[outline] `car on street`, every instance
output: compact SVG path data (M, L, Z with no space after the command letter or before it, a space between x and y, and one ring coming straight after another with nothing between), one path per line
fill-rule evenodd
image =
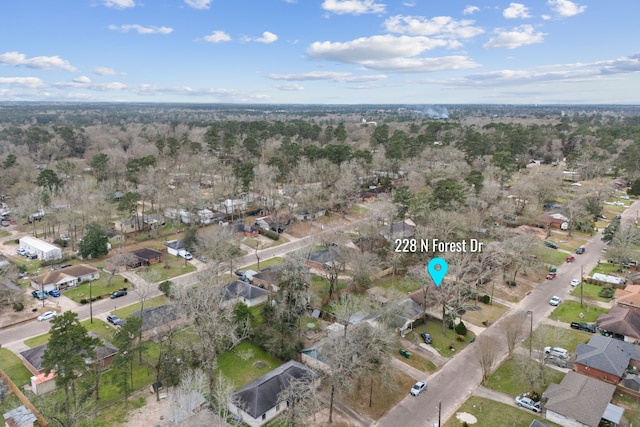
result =
M558 296L554 296L550 299L549 304L553 306L558 306L561 302L561 298Z
M579 279L572 279L570 283L572 287L574 287L578 286L581 282Z
M550 241L544 241L544 244L548 247L552 249L558 249L558 246L554 243Z
M107 321L115 326L122 326L127 322L116 315L110 314L108 315L107 316Z
M60 297L61 294L59 290L55 289L53 289L49 291L48 294L53 297Z
M575 253L580 255L585 253L585 248L581 246L582 247L577 248L575 252Z
M531 410L535 412L541 412L541 406L540 402L533 401L532 399L523 395L519 396L518 395L515 399L516 404L521 407Z
M56 317L57 313L54 311L49 311L42 313L37 319L38 321L42 321L49 320L55 317Z
M32 291L32 293L31 293L34 298L41 300L43 300L47 298L47 294L45 292L41 291Z
M26 250L22 248L18 248L16 251L17 254L23 256L27 256L28 254Z
M567 257L566 260L567 263L571 263L571 262L575 261L575 257L571 255Z
M568 359L569 358L569 354L568 350L565 349L560 347L545 347L543 352L547 355L564 359Z
M430 334L426 333L421 333L420 335L422 338L425 344L431 344L432 342L432 338Z
M550 280L554 279L557 275L557 273L555 272L551 272L547 274L546 279Z
M567 368L567 362L565 359L555 356L554 356L549 355L544 358L547 362L555 365L562 368Z
M128 295L127 294L127 291L123 290L119 290L114 292L110 295L110 299L113 299Z
M425 381L417 381L413 386L410 391L410 394L414 396L419 396L423 391L427 389L427 385Z
M584 322L571 322L570 325L571 328L574 329L587 332L594 333L597 331L597 324L592 324Z

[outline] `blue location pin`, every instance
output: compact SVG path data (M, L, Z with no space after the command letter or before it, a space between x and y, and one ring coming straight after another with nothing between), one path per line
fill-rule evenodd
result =
M439 287L446 274L448 269L448 265L446 261L441 258L437 257L430 260L428 264L428 272L435 283L436 287Z

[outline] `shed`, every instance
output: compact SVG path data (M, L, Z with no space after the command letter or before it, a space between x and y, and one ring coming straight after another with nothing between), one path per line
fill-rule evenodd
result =
M3 414L4 419L6 427L33 427L34 423L37 419L35 415L28 409L23 405L22 405Z
M45 261L61 259L62 257L62 249L55 245L40 239L29 236L24 236L19 239L20 248L23 249L29 253L37 255L39 259Z

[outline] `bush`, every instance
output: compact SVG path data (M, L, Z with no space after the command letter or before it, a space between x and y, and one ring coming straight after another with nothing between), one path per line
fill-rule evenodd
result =
M605 287L600 290L598 294L600 297L607 298L611 298L613 297L615 292L614 288L610 287Z
M455 326L455 331L459 336L463 336L464 337L467 333L467 329L464 323L462 321Z
M23 303L19 302L14 302L12 306L14 311L18 311L18 312L23 310L24 308L24 307Z
M68 247L69 241L67 240L60 239L56 239L52 242L55 244L59 246L64 248Z
M462 342L464 342L465 338L465 336L463 335L457 335L457 341Z
M517 282L512 280L509 280L506 282L508 286L513 287L515 287L517 284Z
M259 230L259 234L263 235L273 240L279 240L280 236L279 234L273 231L261 228Z
M129 282L128 281L128 278L125 277L123 281L125 283Z
M87 298L83 298L81 299L80 300L80 304L86 304L88 303L88 299Z
M483 303L489 305L491 302L491 298L490 296L485 294L485 295L482 296L481 301Z
M159 290L168 297L170 297L172 282L168 280L161 282L158 286Z

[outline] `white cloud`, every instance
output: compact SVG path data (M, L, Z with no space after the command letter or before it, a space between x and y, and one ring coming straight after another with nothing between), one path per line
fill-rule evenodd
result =
M586 6L580 5L569 0L548 0L549 6L557 13L561 16L566 17L570 17L582 13L586 10Z
M58 56L40 56L29 58L24 54L12 51L0 55L0 64L3 64L17 66L25 66L30 68L43 69L58 69L66 71L73 72L77 70L76 67L72 66L68 61L63 59Z
M119 73L114 69L107 67L102 66L98 66L93 69L94 73L99 75L106 76L115 75Z
M301 85L297 83L291 83L293 84L280 85L276 85L275 88L276 88L283 91L300 91L304 90L304 86Z
M351 14L356 15L372 13L384 13L385 11L386 5L382 3L376 3L375 0L324 0L321 6L323 9L336 14Z
M355 82L368 82L386 79L387 75L373 75L355 76L349 72L316 71L311 71L311 72L288 74L271 74L267 77L274 80L297 81L302 81L321 80L337 82L346 82L350 83Z
M110 8L121 9L131 8L136 6L135 1L133 0L105 0L104 3L105 6Z
M544 39L544 33L540 32L534 32L533 26L529 25L523 25L510 31L497 31L497 36L490 39L483 47L488 48L499 48L514 49L526 45L541 43Z
M479 7L471 5L464 7L463 14L465 15L469 15L479 11L480 9Z
M73 82L83 84L90 84L91 82L90 78L86 76L80 76L74 79L73 78Z
M151 34L169 34L173 32L173 28L163 26L159 27L151 26L147 27L137 24L118 25L109 25L108 29L121 32L126 33L130 31L135 31L139 33L144 35Z
M503 11L503 16L508 19L518 19L518 18L522 19L531 17L528 9L525 5L518 3L510 3L509 7Z
M394 33L425 36L446 37L456 39L465 39L474 37L485 32L481 28L473 26L474 21L470 20L464 20L458 21L448 16L438 16L430 19L420 16L410 16L396 15L385 20L384 26L387 31Z
M211 43L217 43L231 41L231 37L226 33L224 31L216 30L209 35L203 37L204 40Z
M0 85L16 86L20 87L33 88L40 88L45 86L41 79L33 77L0 77Z
M262 37L257 38L253 41L261 43L268 44L272 43L278 40L278 36L275 34L268 31L264 31L266 32L263 32Z
M185 4L186 4L190 7L197 9L208 9L210 4L213 0L184 0Z

